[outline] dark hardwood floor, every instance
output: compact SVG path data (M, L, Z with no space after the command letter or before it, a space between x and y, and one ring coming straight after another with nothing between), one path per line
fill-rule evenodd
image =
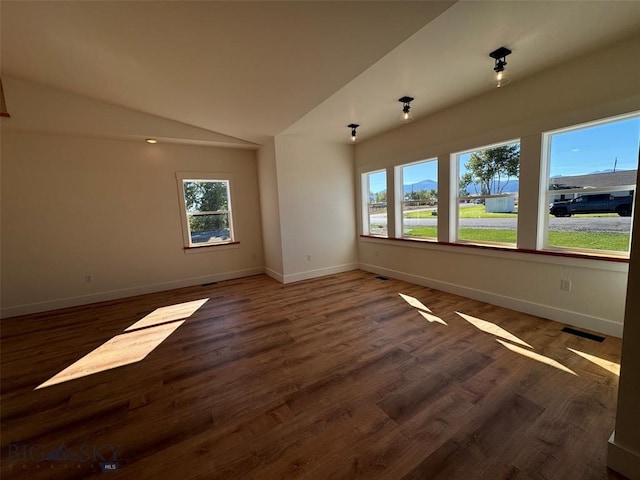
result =
M623 478L606 469L607 440L613 429L618 377L614 371L619 359L621 340L607 337L602 343L561 332L561 324L396 280L382 280L369 273L356 271L288 285L260 276L11 319L2 320L2 478L55 479L105 478L148 479L430 479L532 479L585 480ZM156 309L206 299L205 303L187 319L178 319L191 305L161 310ZM151 351L161 330L173 332ZM53 377L84 357L86 362ZM125 330L144 317L147 324ZM52 378L53 385L38 387Z

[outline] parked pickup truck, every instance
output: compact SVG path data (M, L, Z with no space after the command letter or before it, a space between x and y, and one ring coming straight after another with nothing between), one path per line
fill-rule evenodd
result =
M550 207L550 213L556 217L569 217L574 214L611 213L616 213L620 216L630 216L632 211L633 195L619 196L615 196L610 193L599 193L601 194L580 195L570 200L565 200L555 201Z

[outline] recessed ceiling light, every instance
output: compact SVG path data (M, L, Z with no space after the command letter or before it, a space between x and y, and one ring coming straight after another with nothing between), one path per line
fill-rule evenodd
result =
M156 139L148 138L144 140L146 141L146 142L150 144L156 144L157 142L157 140Z

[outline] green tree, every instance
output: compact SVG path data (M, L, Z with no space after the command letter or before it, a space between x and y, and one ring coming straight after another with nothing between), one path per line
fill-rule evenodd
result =
M468 194L467 189L469 185L473 185L477 192L478 185L480 188L480 194L485 195L497 194L501 193L506 186L508 181L519 176L519 145L516 144L497 147L475 152L471 155L469 160L465 163L465 167L468 171L460 177L459 187L460 193Z
M211 211L228 210L228 195L227 184L223 182L207 181L184 182L184 187L186 207L188 212L197 211Z
M375 193L375 202L378 203L385 203L387 200L387 192L385 191L381 191L383 192L379 192Z
M228 209L228 191L226 182L204 181L184 182L184 188L186 208L188 213L203 212L226 212ZM217 214L197 215L189 214L189 221L191 232L201 232L217 230L224 230L229 228L229 220L228 213L215 213Z
M420 189L422 190L406 192L405 196L405 200L414 201L429 201L433 200L437 197L437 193L435 189L426 190L424 189Z

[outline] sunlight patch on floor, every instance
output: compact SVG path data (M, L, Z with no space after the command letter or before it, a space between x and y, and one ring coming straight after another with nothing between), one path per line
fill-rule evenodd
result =
M194 314L202 305L208 301L208 298L189 302L186 302L169 306L158 308L135 323L126 329L125 331L135 330L160 324L187 318Z
M498 339L495 340L512 351L537 361L553 367L576 376L578 375L575 372L553 359L512 344Z
M142 361L146 357L176 330L208 300L208 298L158 308L126 329L124 333L112 338L74 363L35 388L36 390L86 376Z
M524 346L531 348L533 347L521 339L494 323L477 318L460 312L455 312L461 317L477 328L485 332Z
M448 325L445 321L438 317L432 314L421 311L419 311L423 318L432 323L439 323L444 325Z
M419 300L415 297L399 293L400 296L410 305L416 308L427 312L431 312L431 310L427 307Z
M118 335L112 338L82 358L37 387L35 390L53 385L141 361L147 356L170 335L183 324L184 320Z
M595 356L567 347L568 350L591 362L612 373L618 376L620 375L620 364L606 360L599 357Z

